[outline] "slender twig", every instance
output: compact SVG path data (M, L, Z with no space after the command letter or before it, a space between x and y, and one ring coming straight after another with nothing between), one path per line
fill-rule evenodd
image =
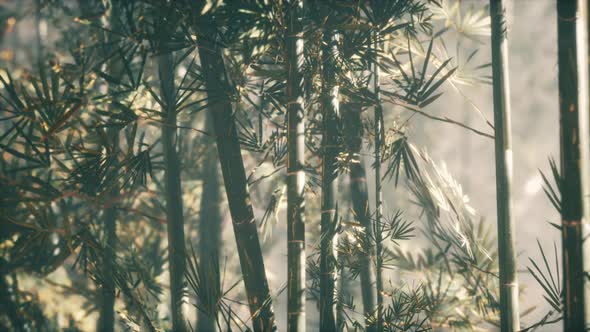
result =
M408 110L421 115L430 119L447 123L459 126L481 136L489 138L494 140L494 135L486 133L466 125L464 123L451 119L447 117L440 117L429 114L421 110L417 107L412 105L401 103L392 99L388 100L392 105L401 106Z

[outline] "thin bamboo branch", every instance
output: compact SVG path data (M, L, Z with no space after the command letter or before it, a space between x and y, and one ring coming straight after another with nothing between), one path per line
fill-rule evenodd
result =
M408 110L415 113L423 116L430 119L447 123L455 125L461 127L481 136L489 138L494 140L494 135L490 134L484 132L469 126L459 121L454 120L447 117L438 117L423 111L417 106L411 105L405 103L401 103L390 98L387 102L388 102L394 105L403 107Z

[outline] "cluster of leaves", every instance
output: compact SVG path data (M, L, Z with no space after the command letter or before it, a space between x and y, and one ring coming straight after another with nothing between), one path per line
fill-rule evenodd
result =
M495 238L490 228L481 220L477 219L475 211L469 206L467 197L445 167L439 167L425 152L412 149L420 163L420 178L413 178L406 182L416 204L421 210L424 223L421 227L406 219L401 211L385 218L379 228L375 227L381 231L384 250L382 267L386 270L397 271L405 280L401 286L392 285L385 294L388 301L384 310L384 320L390 331L413 331L427 330L435 326L463 330L472 330L499 323L499 308L497 252ZM360 256L371 255L371 245L378 241L377 237L367 239L363 228L355 224L345 229L341 236L344 240L339 241L338 254L346 257L345 265L353 279L360 274L361 265ZM423 236L424 245L422 249L406 250L402 243L418 236L418 229ZM419 286L409 286L415 282Z

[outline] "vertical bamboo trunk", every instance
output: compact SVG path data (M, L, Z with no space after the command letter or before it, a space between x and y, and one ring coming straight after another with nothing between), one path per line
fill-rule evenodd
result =
M116 207L113 206L104 211L105 233L106 240L103 261L103 273L104 281L102 287L102 300L99 317L99 330L107 332L114 331L115 319L115 287L114 270L115 248L117 242L116 225L116 217L117 219Z
M381 229L382 209L382 200L381 149L384 137L383 130L383 119L382 108L380 100L380 72L378 64L378 52L380 44L378 34L374 33L374 43L372 47L375 54L373 61L373 82L376 101L374 119L374 138L375 136L374 153L375 181L375 230L376 252L375 259L376 271L377 307L377 331L383 331L383 320L382 316L383 306L383 291L382 272L383 254Z
M583 190L587 188L588 150L588 100L587 71L586 8L586 0L557 1L558 27L558 81L560 105L561 177L562 175L561 201L564 296L564 331L583 331L585 327L585 310L583 234L582 225L587 208Z
M337 35L331 31L326 31L323 36L322 57L323 69L322 92L323 133L322 146L323 159L322 168L321 226L320 258L320 331L332 331L336 329L334 313L335 261L333 253L333 241L336 218L336 198L337 172L336 165L338 153L338 135L339 91L336 82L336 58L338 54L337 43Z
M165 180L165 193L167 224L170 281L172 325L174 331L187 331L183 308L184 278L186 259L184 236L183 210L180 162L176 149L177 139L177 121L174 76L174 62L172 53L165 53L158 56L158 69L161 88L161 98L165 106L163 112L165 117L162 126L162 141L164 158Z
M117 210L116 202L119 191L118 186L112 190L108 200L110 205L104 212L105 236L105 249L103 258L104 270L104 283L102 291L102 301L99 320L99 331L111 332L115 330L115 314L116 286L114 273L116 253L115 255L118 240L116 232ZM110 0L110 7L109 21L112 31L117 31L121 5L119 0ZM117 157L119 150L119 128L108 128L108 135L111 139L113 157L115 160L113 167L118 167ZM108 65L108 69L112 77L119 77L122 70L122 62L113 59ZM113 43L117 40L113 33L105 39ZM111 109L113 105L108 105Z
M344 255L337 255L337 272L336 291L337 295L336 296L337 300L336 307L336 325L338 331L343 331L345 326L346 320L344 309L344 301L347 291L347 285L345 265L344 259ZM339 236L338 240L342 239Z
M103 280L100 286L100 302L99 315L97 327L99 331L111 332L115 330L115 316L116 284L114 275L115 255L117 243L116 225L117 215L117 209L116 202L119 191L116 185L107 195L104 200L107 207L103 210L102 218L104 225L104 240L105 246L102 255L102 276ZM117 157L119 149L119 129L111 127L107 129L107 135L109 139L109 158L113 158L114 162L111 168L118 168ZM108 14L108 21L102 22L111 26L111 30L117 31L117 25L120 5L119 0L110 0L110 10ZM40 67L43 60L42 37L39 27L41 23L39 14L38 12L36 26L36 42L39 48L38 55L38 63ZM112 58L105 66L107 70L112 77L116 77L120 76L121 68L121 63ZM115 39L114 34L99 33L98 37L101 42L107 42L111 45L105 48L109 51L104 51L102 55L106 57L115 43ZM88 16L93 14L93 2L80 0L79 4L82 14ZM96 24L100 24L99 19L94 19ZM112 112L112 102L108 107ZM109 92L113 92L112 87L109 87ZM37 6L42 4L37 0Z
M105 245L102 259L103 261L103 281L101 291L102 296L98 324L98 331L113 332L115 327L115 295L116 287L114 274L115 252L117 244L116 224L117 216L115 201L118 194L118 190L114 189L109 195L107 199L109 207L105 209L103 213ZM109 129L109 135L112 140L112 149L113 158L116 158L119 143L118 136L118 130L114 129Z
M204 163L202 198L200 207L199 246L200 266L208 272L204 274L216 279L208 279L212 284L210 289L217 289L216 285L220 285L219 254L221 247L221 237L222 215L220 203L222 201L216 151L208 150ZM217 315L217 312L204 312L199 310L198 314L197 331L215 331ZM210 114L206 114L206 128L208 132L213 132L213 122ZM206 144L212 148L215 141L212 137L205 137ZM215 308L215 303L203 304L210 309ZM215 300L217 296L211 298Z
M104 223L105 248L103 254L103 282L101 290L101 294L102 298L99 315L99 331L112 332L115 326L115 293L116 289L114 273L115 250L117 243L116 225L117 215L115 203L107 203L112 205L105 210L103 215ZM118 143L117 135L119 131L111 132L111 136L113 141L113 149L117 149ZM109 201L117 199L114 190L108 199ZM112 153L116 154L116 150Z
M222 171L240 262L251 314L254 331L272 331L276 330L275 320L269 288L266 276L264 263L246 177L237 130L233 116L230 94L230 84L227 78L220 45L216 39L216 33L214 23L206 17L198 17L198 27L200 34L198 40L199 55L207 92L209 105L208 110L212 116L215 130L218 153Z
M287 184L288 188L287 196L288 254L288 314L287 318L288 331L297 331L302 332L306 331L305 310L305 295L306 269L304 207L304 196L305 176L304 167L305 137L303 80L302 69L304 62L304 48L303 33L301 24L303 7L303 0L293 0L286 3L287 32L286 39L286 63L288 71L287 91L288 103L287 113L288 123L287 141L288 147L287 174Z
M361 263L360 275L361 291L365 321L365 325L368 332L374 332L375 326L369 318L375 311L376 304L374 287L375 277L373 266L371 258L374 254L373 239L373 228L371 222L370 210L367 185L366 172L361 156L362 144L362 123L360 109L350 104L348 108L344 113L347 119L348 131L352 136L349 143L352 153L361 160L350 165L350 187L352 206L355 217L364 229L365 235L364 244L366 245L365 254L360 257Z
M515 227L511 212L512 206L511 198L512 184L512 165L513 159L512 152L510 95L508 65L508 50L506 10L503 0L490 0L491 27L492 31L491 40L492 58L494 111L495 137L496 186L497 206L498 240L500 279L500 305L501 331L519 331L519 307L518 298L519 294L515 245Z

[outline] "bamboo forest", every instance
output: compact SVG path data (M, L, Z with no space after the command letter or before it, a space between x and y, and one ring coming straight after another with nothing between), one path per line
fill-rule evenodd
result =
M0 331L297 331L437 331L590 331L590 228L590 39L589 0L0 0Z

